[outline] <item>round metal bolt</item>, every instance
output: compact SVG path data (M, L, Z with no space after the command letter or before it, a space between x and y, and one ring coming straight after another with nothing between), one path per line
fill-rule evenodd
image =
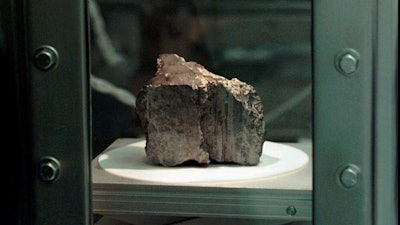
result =
M360 173L358 168L354 166L350 165L350 166L345 167L340 174L340 176L339 178L342 185L346 188L351 188L358 184L359 174Z
M46 157L42 159L39 165L39 177L42 181L47 182L52 182L56 180L59 176L60 172L60 165L58 161L54 158L50 157Z
M345 75L349 75L353 73L357 70L359 61L359 53L356 51L352 49L344 49L336 55L335 63L337 70L341 73Z
M355 72L357 68L358 61L354 56L350 54L346 54L341 58L339 62L339 66L342 71L347 74L350 74Z
M295 215L297 211L295 207L291 205L287 207L286 212L289 216L294 216Z
M34 61L37 68L44 71L47 71L54 68L57 64L58 60L58 54L56 50L53 47L49 46L43 46L37 50L34 57Z

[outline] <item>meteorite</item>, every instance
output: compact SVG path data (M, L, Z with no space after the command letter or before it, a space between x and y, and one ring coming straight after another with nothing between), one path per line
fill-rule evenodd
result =
M161 54L157 60L157 72L139 92L136 103L136 113L146 136L146 156L151 162L165 166L177 166L189 161L196 161L199 165L213 163L236 163L242 165L257 165L263 150L264 136L265 129L263 117L263 107L261 99L252 86L236 78L228 79L220 75L212 73L199 64L193 61L188 61L176 54Z

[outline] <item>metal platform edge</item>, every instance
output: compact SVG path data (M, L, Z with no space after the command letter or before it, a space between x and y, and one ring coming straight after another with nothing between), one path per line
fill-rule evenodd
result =
M241 218L264 219L288 219L292 221L312 221L312 202L311 191L297 191L285 190L283 196L281 190L236 188L208 187L178 186L150 185L133 185L122 184L118 185L100 184L93 184L93 203L94 213L105 215L142 215L165 216L208 217Z

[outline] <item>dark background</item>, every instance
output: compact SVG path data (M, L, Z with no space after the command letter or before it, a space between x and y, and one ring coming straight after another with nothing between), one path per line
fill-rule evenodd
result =
M97 0L105 29L115 49L126 61L116 65L108 65L104 59L96 41L96 32L91 31L91 61L93 74L131 92L135 96L140 89L155 74L157 57L161 53L175 53L191 61L196 61L212 72L230 78L235 77L254 86L263 101L266 120L266 141L295 142L311 138L311 26L311 3L307 1L245 1L234 0L230 1L188 1L178 0L148 1L125 1ZM133 108L122 103L113 97L93 90L92 95L93 139L94 157L101 152L116 139L142 137L144 135L139 125ZM276 116L276 111L289 102L294 103Z

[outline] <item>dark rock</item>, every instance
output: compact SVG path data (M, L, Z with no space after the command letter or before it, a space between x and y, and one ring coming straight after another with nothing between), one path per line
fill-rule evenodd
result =
M258 164L262 151L264 133L263 108L261 100L253 87L235 78L229 80L224 77L212 73L196 62L187 62L176 54L162 54L157 62L157 71L154 77L140 90L136 104L136 112L146 135L146 155L152 162L161 164L165 166L176 166L190 160L196 161L200 164L209 164L211 159L217 162L232 162L244 165L254 165Z

